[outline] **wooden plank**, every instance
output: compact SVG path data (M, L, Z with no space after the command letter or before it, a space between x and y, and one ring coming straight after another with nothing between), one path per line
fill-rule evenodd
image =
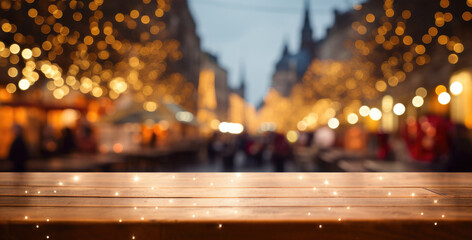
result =
M90 197L135 197L174 198L181 197L204 198L212 197L213 198L232 198L237 197L241 198L256 197L264 198L269 197L308 197L312 198L319 197L369 197L373 198L384 197L441 197L435 193L422 188L322 188L314 190L313 188L223 188L219 187L207 188L178 188L178 189L166 187L160 188L120 188L116 187L112 188L71 187L11 187L0 187L0 196L36 196L40 197L61 196L79 197L83 196Z
M0 223L37 222L57 221L62 222L114 222L119 223L120 218L123 222L139 222L146 223L152 221L166 222L183 221L196 222L200 221L225 222L284 222L351 221L367 220L376 221L380 219L385 222L405 220L430 221L449 221L466 220L470 221L472 214L469 207L458 206L450 207L395 207L352 207L348 209L344 207L177 207L161 207L157 209L150 207L139 208L135 210L130 208L126 209L114 207L0 207L1 214Z
M167 198L97 198L83 197L79 198L71 197L0 197L0 206L63 206L92 207L105 206L131 208L152 207L158 206L161 207L254 207L262 206L281 207L295 206L304 207L312 206L325 207L333 207L337 206L342 207L371 206L383 207L386 206L407 206L414 207L429 206L433 207L452 206L472 206L472 198L439 198L435 199L427 198L175 198L171 199Z
M243 187L359 187L472 187L472 173L350 173L346 175L342 173L240 173L114 173L110 175L98 173L0 173L0 186L57 186L61 183L68 186L120 187L159 187L163 186L170 187L205 187L209 186L238 188Z

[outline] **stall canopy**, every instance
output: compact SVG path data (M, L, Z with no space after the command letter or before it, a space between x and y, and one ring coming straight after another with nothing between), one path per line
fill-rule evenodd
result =
M155 111L150 112L143 109L142 105L135 103L136 104L131 104L123 108L117 109L112 113L103 117L100 122L107 123L117 124L134 123L142 123L146 122L151 121L156 123L164 120L170 122L180 122L186 124L197 126L198 124L192 113L188 112L179 105L174 103L160 103Z

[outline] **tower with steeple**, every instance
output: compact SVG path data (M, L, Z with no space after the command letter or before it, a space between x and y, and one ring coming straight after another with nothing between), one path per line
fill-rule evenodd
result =
M301 39L300 50L307 50L311 53L313 54L314 48L315 43L313 37L313 29L311 25L310 18L310 4L309 0L305 0L305 4L304 15L303 25L301 35Z
M295 53L291 53L288 46L288 42L286 39L284 42L282 54L275 67L275 71L272 78L272 87L280 94L284 96L289 96L294 85L301 82L303 76L315 55L316 42L313 38L313 30L310 19L310 7L309 0L305 0L303 22L301 30L301 41L299 50Z
M244 99L245 99L246 83L245 68L243 64L241 64L240 71L240 84L238 88L236 89L236 93L242 97Z

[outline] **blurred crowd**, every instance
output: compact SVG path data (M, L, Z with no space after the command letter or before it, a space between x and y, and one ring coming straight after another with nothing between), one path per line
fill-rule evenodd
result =
M339 160L359 161L369 159L379 162L403 162L407 161L421 163L430 171L472 171L472 144L470 140L470 132L464 125L452 123L449 119L432 115L419 118L408 118L403 126L393 133L380 132L372 133L359 126L352 126L333 130L327 127L321 127L314 131L294 132L295 137L289 133L280 133L272 131L267 131L257 135L250 135L245 132L238 134L215 132L208 140L206 150L199 146L201 152L207 152L206 158L209 164L221 164L221 171L237 171L237 165L238 157L243 159L247 169L259 170L270 164L271 171L281 172L288 171L336 171L340 169L327 167L325 162L335 162ZM40 133L39 150L41 158L49 158L74 153L99 154L97 139L95 132L90 124L82 123L73 128L64 127L59 133L48 126L44 126ZM20 125L14 124L11 130L14 136L7 158L12 162L13 171L26 171L26 161L31 158L30 148L24 138L24 130ZM157 148L158 137L153 133L149 140L140 147L148 149ZM300 162L316 165L316 167L302 168ZM333 160L325 158L338 158Z
M259 170L265 162L271 163L273 171L280 172L287 171L287 164L296 166L298 161L306 161L321 165L320 161L327 153L336 151L341 158L354 161L369 159L379 162L401 162L417 163L425 167L420 171L472 171L472 144L470 140L470 132L464 125L452 123L449 119L436 116L427 116L417 119L409 118L399 130L393 133L382 132L370 133L361 127L355 125L345 129L333 130L327 127L323 127L311 132L299 132L296 141L289 141L289 135L275 132L268 132L254 136L250 136L244 133L236 136L227 134L215 133L208 143L208 155L212 162L219 160L223 162L223 171L235 171L235 157L243 153L246 164ZM331 171L320 166L308 170L325 171ZM289 170L301 171L306 170L294 167Z
M66 127L61 130L59 136L52 127L47 125L42 127L39 135L40 139L38 149L41 158L48 158L57 156L70 154L74 152L87 153L93 154L97 153L97 141L93 130L90 124L80 124L74 129ZM10 146L7 158L12 162L14 171L26 171L26 163L31 157L31 145L29 147L25 138L24 128L18 124L14 124L11 130L13 134L13 140Z

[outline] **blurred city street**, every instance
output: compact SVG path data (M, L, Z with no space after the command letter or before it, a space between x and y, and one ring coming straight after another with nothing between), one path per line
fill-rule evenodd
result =
M214 0L70 1L30 0L20 1L0 0L0 171L76 172L80 171L135 172L385 172L472 171L472 0L449 1L409 0L321 1L226 1Z

